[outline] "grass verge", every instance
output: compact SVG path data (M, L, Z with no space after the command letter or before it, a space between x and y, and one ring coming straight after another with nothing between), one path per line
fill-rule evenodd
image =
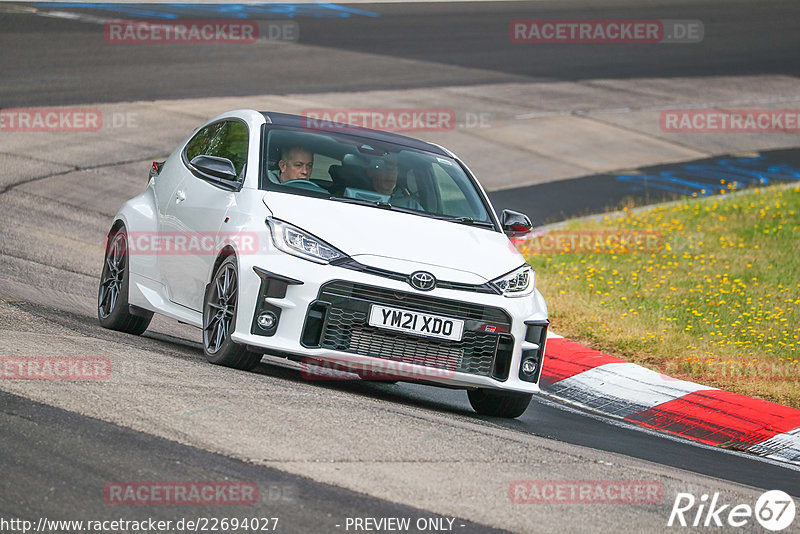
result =
M547 299L553 330L576 341L668 375L800 408L800 235L800 186L764 188L640 209L625 209L619 217L606 216L593 220L573 221L558 229L534 233L533 237L518 245L536 271L536 284Z

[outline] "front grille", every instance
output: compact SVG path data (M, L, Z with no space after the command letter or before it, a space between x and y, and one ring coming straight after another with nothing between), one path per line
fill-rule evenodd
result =
M502 379L507 378L511 346L508 335L477 331L485 325L494 325L499 332L510 330L510 317L500 309L410 293L400 292L343 281L333 281L322 287L317 301L310 306L304 338L317 340L314 345L324 348L407 363ZM438 340L379 329L368 325L369 307L374 303L465 320L465 329L461 341ZM319 337L305 334L320 327Z
M326 284L321 288L319 299L329 302L336 300L356 300L363 301L366 308L372 303L382 304L468 320L475 320L510 327L511 319L503 310L472 303L468 303L435 297L425 294L410 293L343 281L334 281Z

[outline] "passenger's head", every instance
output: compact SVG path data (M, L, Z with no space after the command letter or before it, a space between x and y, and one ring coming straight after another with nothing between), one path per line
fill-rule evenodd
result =
M281 150L281 157L278 163L280 171L280 182L286 182L292 180L305 179L309 179L312 173L314 156L312 152L305 148L296 146L286 147Z
M377 192L383 194L392 194L397 184L398 172L397 156L387 155L386 156L372 159L366 170L366 173L372 183L373 189Z

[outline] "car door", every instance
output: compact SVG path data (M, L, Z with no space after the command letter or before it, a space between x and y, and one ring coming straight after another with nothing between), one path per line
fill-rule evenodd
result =
M228 120L215 123L200 130L187 144L182 156L182 176L161 219L162 244L159 256L162 279L171 301L201 312L208 274L216 256L217 244L224 227L226 214L236 206L237 194L244 177L249 135L247 125L239 120ZM236 170L238 187L232 187L201 172L190 162L199 154L230 159Z

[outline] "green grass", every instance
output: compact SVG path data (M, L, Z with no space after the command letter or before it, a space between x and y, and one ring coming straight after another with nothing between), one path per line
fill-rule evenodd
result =
M596 235L599 230L626 235L661 236L657 250L630 250L601 243L587 251L544 252L536 239L520 246L537 272L537 285L548 301L553 330L557 333L669 375L800 408L800 206L800 186L757 189L701 199L693 199L642 210L624 210L622 216L593 221L574 221L558 231L569 236Z

